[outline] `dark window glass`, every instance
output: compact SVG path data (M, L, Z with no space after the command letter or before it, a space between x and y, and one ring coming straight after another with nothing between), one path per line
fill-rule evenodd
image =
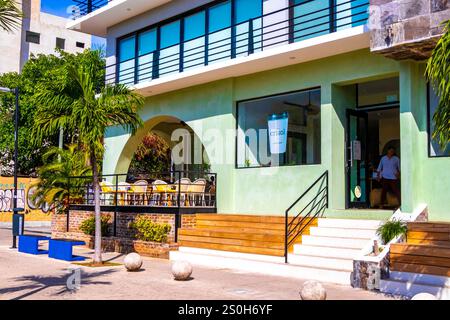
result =
M85 48L85 43L81 42L76 42L76 47L81 48Z
M429 99L428 104L429 132L430 154L431 157L435 157L450 156L450 142L445 148L441 148L439 143L437 139L433 139L432 136L434 132L435 128L435 122L433 119L435 113L438 107L439 103L439 98L430 84L428 87L428 95Z
M184 40L187 41L200 37L204 35L205 35L205 12L203 11L185 18L184 21Z
M120 57L120 62L126 61L131 59L135 57L135 37L133 36L128 38L127 38L120 41L119 47Z
M214 32L231 26L231 1L225 2L210 8L209 11L209 32Z
M138 51L139 56L141 56L152 52L156 50L157 48L157 29L153 29L139 34L138 41Z
M399 97L399 78L397 77L392 78L377 80L358 84L358 107L362 107L366 106L387 104L398 103L400 98Z
M65 47L65 39L61 38L56 38L56 47L60 49L64 49Z
M163 49L180 43L180 20L167 24L161 27L161 49Z
M40 34L35 32L27 31L26 32L26 42L31 43L40 44Z
M236 19L236 23L239 23L250 20L250 19L258 17L262 15L262 1L260 0L235 0Z
M242 168L247 167L319 164L321 160L321 126L320 122L321 94L320 88L294 93L285 94L238 103L237 167Z

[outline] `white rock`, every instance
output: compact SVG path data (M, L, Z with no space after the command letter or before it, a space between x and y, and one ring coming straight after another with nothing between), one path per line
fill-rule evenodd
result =
M174 277L175 280L181 280L181 281L189 279L193 271L193 267L192 266L189 262L185 261L177 261L172 264L172 273Z
M304 283L300 293L302 300L326 300L326 296L327 296L325 288L323 287L321 283L314 281L308 281Z
M439 300L434 295L427 293L418 293L420 294L416 294L411 300Z
M137 271L142 267L143 261L140 255L136 253L131 253L127 255L124 260L124 264L127 270L130 271Z

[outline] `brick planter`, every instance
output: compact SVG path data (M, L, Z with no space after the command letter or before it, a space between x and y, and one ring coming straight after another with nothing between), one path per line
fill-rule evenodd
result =
M136 252L144 256L168 259L170 250L178 250L178 244L174 243L175 229L175 216L172 214L139 214L156 223L165 223L171 225L171 230L168 236L168 243L147 242L134 239L134 231L129 227L138 215L134 213L117 213L116 230L116 237L102 237L102 250L105 252L112 252L125 253ZM94 245L94 238L83 233L80 228L83 221L93 216L93 212L72 210L69 215L69 232L66 232L67 228L67 215L63 214L53 214L52 219L52 238L71 239L78 240L86 242L86 246L93 249ZM182 215L181 220L181 226L185 228L194 228L196 225L196 216L191 214L189 215ZM111 227L109 231L113 235L112 225L114 221L114 213L110 212L102 212L102 216L110 216Z

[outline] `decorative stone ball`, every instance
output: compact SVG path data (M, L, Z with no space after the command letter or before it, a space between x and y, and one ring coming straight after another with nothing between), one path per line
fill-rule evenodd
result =
M137 271L142 267L143 261L140 255L136 253L131 253L127 255L124 260L124 264L127 270L130 271Z
M300 295L302 300L326 300L326 295L327 297L326 291L322 284L316 281L308 281L303 284L303 286L300 291Z
M439 300L434 295L427 293L418 293L420 294L416 294L411 300Z
M174 277L174 279L180 281L184 281L189 279L193 271L193 267L192 266L189 262L185 261L177 261L172 264L172 273Z

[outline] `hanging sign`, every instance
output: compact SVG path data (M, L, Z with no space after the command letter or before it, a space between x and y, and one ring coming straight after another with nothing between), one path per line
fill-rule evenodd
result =
M271 154L282 154L286 152L287 139L288 129L288 114L289 113L285 112L281 114L273 114L268 117L268 126L269 140L270 150Z

